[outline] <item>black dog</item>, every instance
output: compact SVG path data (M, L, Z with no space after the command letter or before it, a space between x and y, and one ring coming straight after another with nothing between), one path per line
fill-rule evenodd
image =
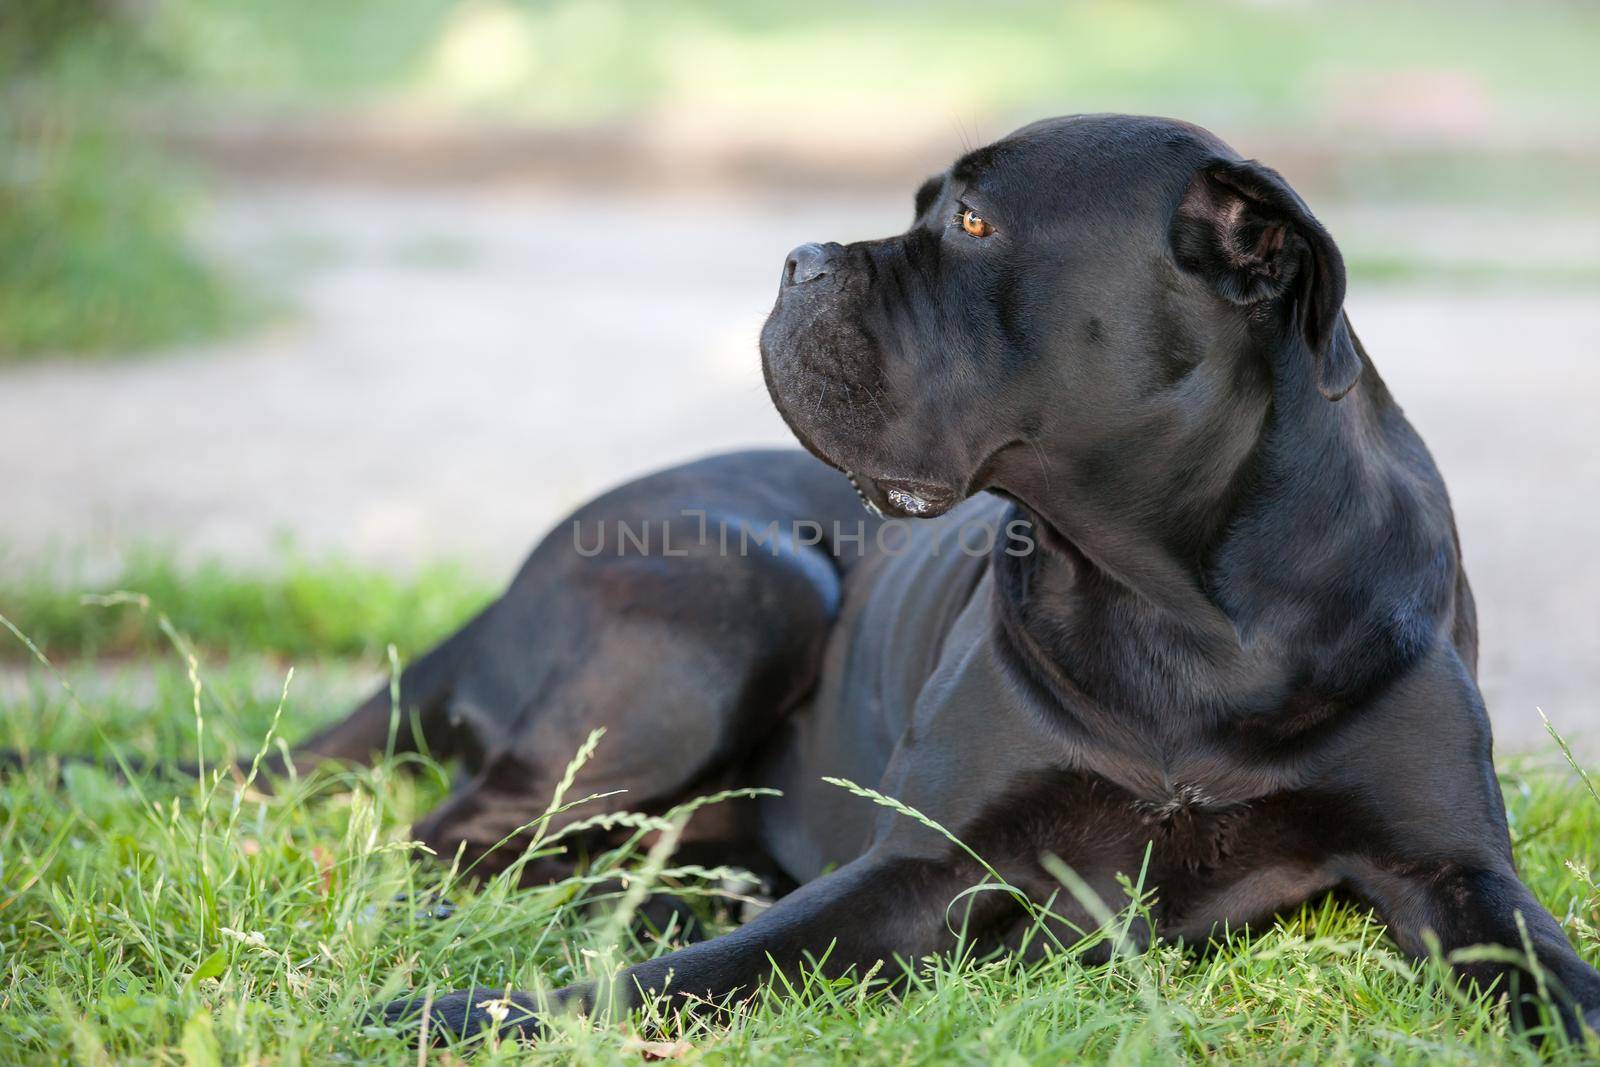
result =
M1280 176L1192 125L1144 117L1088 116L1041 122L966 156L918 190L911 229L884 241L803 246L790 253L760 347L771 397L808 451L725 455L642 479L593 501L539 545L500 601L404 673L401 690L431 751L460 757L473 775L416 833L442 853L480 854L540 812L573 752L595 725L609 732L575 792L627 790L608 804L655 811L720 787L769 786L783 791L702 828L691 847L785 875L801 886L739 930L627 969L617 994L626 1006L650 991L720 1001L825 951L830 972L951 949L947 905L985 872L941 834L820 780L827 775L874 787L940 822L1037 901L1061 887L1039 860L1059 856L1107 903L1145 859L1157 902L1144 939L1204 940L1338 887L1371 904L1404 950L1530 944L1571 1032L1600 1020L1600 980L1516 876L1476 673L1475 617L1446 491L1428 453L1367 359L1343 312L1344 267L1334 241ZM434 1001L434 1029L537 1028L534 998L520 994L497 1024L482 1004L498 992L467 990ZM1007 894L966 897L965 930L979 946L1014 947L1036 920ZM390 718L385 691L301 753L359 759L382 746ZM1056 902L1065 944L1094 924L1092 901ZM1514 989L1521 972L1481 961L1461 970ZM546 1003L593 1006L596 990L571 986ZM862 518L857 493L880 516L950 519L912 524Z

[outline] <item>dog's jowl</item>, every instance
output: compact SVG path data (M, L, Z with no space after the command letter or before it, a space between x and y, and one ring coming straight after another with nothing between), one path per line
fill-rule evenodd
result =
M1113 909L1125 901L1117 877L1141 870L1155 898L1140 940L1200 941L1337 889L1371 905L1407 952L1490 943L1531 952L1568 1029L1600 1020L1600 980L1516 876L1476 672L1476 621L1447 493L1434 464L1357 339L1344 309L1345 269L1334 240L1280 175L1190 124L1119 115L1040 122L963 157L918 190L909 229L880 241L805 244L788 254L759 347L770 396L805 451L737 452L658 473L596 498L545 538L499 601L403 674L400 693L430 751L458 758L469 773L415 832L441 854L503 862L492 846L541 813L573 754L597 725L608 733L571 795L622 791L601 804L656 811L720 788L770 787L782 795L732 802L683 841L704 862L740 864L794 889L738 930L626 969L615 995L725 1000L825 953L830 972L950 950L949 903L986 873L942 834L822 780L848 779L911 805L970 845L1010 883L1041 902L1061 886L1040 861L1057 856ZM596 990L578 985L489 1014L498 992L461 991L432 1001L433 1033L495 1026L537 1032L537 1013L593 1006ZM981 951L1019 946L1038 919L1010 895L964 896L965 933ZM387 689L299 753L357 760L383 748L391 720ZM1513 995L1518 1017L1534 1014L1532 978L1480 954L1462 970ZM1096 911L1059 894L1059 922L1092 927ZM572 866L546 858L525 877L562 877Z

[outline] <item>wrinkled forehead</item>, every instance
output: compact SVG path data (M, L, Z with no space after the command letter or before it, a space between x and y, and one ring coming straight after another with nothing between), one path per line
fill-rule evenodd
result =
M1043 206L1065 197L1077 200L1116 197L1126 202L1156 195L1164 199L1177 195L1200 164L1219 158L1236 159L1240 156L1223 141L1202 128L1176 120L1118 115L1086 115L1044 120L1025 126L996 142L963 155L950 169L951 187L997 203Z

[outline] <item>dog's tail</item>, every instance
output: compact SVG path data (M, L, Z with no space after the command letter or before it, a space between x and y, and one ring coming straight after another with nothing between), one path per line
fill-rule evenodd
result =
M384 755L409 753L424 749L441 760L452 756L452 732L447 727L449 701L457 681L496 605L491 604L449 637L400 672L397 688L386 682L345 717L292 748L288 756L273 752L262 759L260 769L271 777L284 774L290 763L302 770L330 761L367 764ZM183 776L197 773L194 764L155 764L132 756L50 756L61 765L93 764L113 773L129 772L139 774L164 769ZM0 749L0 776L38 760L38 754L23 755L14 750ZM239 765L246 770L252 761L246 760Z

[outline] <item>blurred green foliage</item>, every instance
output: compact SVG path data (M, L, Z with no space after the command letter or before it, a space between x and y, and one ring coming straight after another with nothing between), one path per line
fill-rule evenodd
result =
M107 5L91 0L14 0L0 9L0 70L34 70L46 65L61 51L78 37L95 31L102 22Z
M168 166L138 143L82 113L65 113L26 129L11 121L0 125L0 246L7 251L0 258L0 361L61 351L79 354L155 346L199 339L221 331L233 318L238 303L228 283L189 243L184 224L185 200Z
M816 0L805 4L745 3L732 0L268 0L170 0L162 6L165 36L187 79L214 100L304 108L336 106L493 117L577 129L600 126L648 131L664 121L726 139L787 137L826 149L886 128L977 142L1046 114L1127 110L1180 116L1229 134L1244 151L1279 149L1286 140L1316 154L1306 167L1325 195L1500 202L1588 210L1600 152L1600 4L1557 0L1016 0L977 6L955 0Z
M648 131L664 119L735 138L754 131L824 145L846 126L873 131L889 124L983 140L1038 114L1112 109L1177 114L1234 134L1246 149L1279 136L1339 143L1304 166L1336 195L1504 200L1527 206L1589 211L1600 146L1600 4L1581 2L1222 0L1016 0L980 6L948 0L813 0L805 4L638 0L0 0L0 361L53 351L88 352L159 346L211 336L240 318L235 291L188 239L185 223L195 197L140 131L167 131L197 116L215 122L294 110L358 122L375 114L472 115L575 128L602 123Z
M1020 112L1103 109L1227 113L1246 121L1304 119L1347 105L1351 94L1373 94L1367 105L1403 106L1405 92L1431 99L1456 94L1519 124L1593 123L1592 103L1599 88L1600 6L1588 3L1433 0L1398 4L1361 0L1009 0L984 6L948 0L812 0L806 4L744 3L737 0L269 0L170 0L162 5L164 32L194 80L218 92L285 99L370 94L404 87L409 97L450 104L475 103L553 119L589 121L655 110L707 107L762 116L805 116L897 102L966 122Z
M0 6L0 249L0 362L53 352L88 353L157 346L198 339L221 331L238 308L231 287L189 242L184 211L193 199L170 165L132 133L119 110L122 95L167 79L176 68L151 37L137 7L103 0L9 0Z

